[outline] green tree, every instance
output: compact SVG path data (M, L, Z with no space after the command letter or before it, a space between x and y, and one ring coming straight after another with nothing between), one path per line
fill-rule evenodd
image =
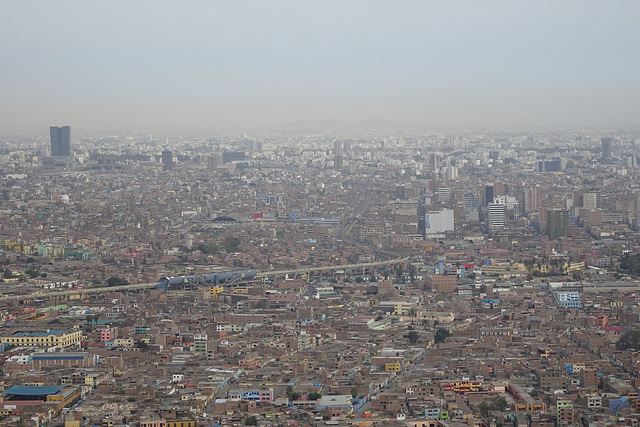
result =
M495 400L490 402L484 401L480 402L477 406L477 408L483 418L489 418L493 419L495 418L492 414L493 411L501 412L505 411L508 407L508 403L504 397L500 397Z
M214 244L208 244L200 243L197 248L199 250L203 253L209 255L218 253L218 247Z
M640 350L640 329L630 329L621 335L616 345L617 349L622 350L630 349L635 350Z
M286 396L289 398L291 398L292 395L294 390L293 386L289 385L286 389Z
M358 394L357 386L356 388L355 386L351 388L351 394L353 398L356 398Z
M408 315L411 316L412 322L411 321L412 325L414 323L414 319L417 314L417 312L415 308L411 308L408 312Z
M128 283L126 280L117 276L112 276L107 279L107 285L110 286L114 286L127 285Z
M408 338L410 344L414 344L418 342L419 336L418 332L414 330L412 330L407 334L407 338Z
M620 270L629 274L636 275L640 275L640 253L638 254L625 254L620 260L620 267L619 265Z
M410 264L408 270L408 272L411 283L414 283L416 278L416 275L417 271L414 265Z
M436 343L445 342L448 337L450 336L450 332L447 329L443 328L438 328L435 335L435 341Z
M487 418L489 415L491 410L491 406L488 402L484 401L483 401L478 404L477 408L483 418Z
M317 400L321 398L323 396L319 393L317 392L312 392L307 395L308 400Z
M258 425L258 421L256 417L257 416L247 416L245 419L245 425L255 426Z
M501 412L506 410L508 408L508 404L507 400L503 397L500 397L494 402L493 406L494 410Z
M299 399L300 398L300 394L299 393L294 391L291 395L290 399L293 401L295 401Z
M238 252L240 241L241 240L236 237L227 237L224 241L224 246L225 250L227 253Z
M25 274L29 276L31 278L35 278L39 276L39 272L33 269L27 269L26 271L25 269Z

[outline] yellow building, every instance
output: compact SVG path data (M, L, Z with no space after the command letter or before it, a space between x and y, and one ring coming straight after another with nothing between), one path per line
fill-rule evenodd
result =
M513 265L485 265L481 267L482 274L488 276L494 276L502 278L510 278L525 277L528 273L523 264L515 264Z
M394 302L394 310L393 314L395 315L399 315L403 316L408 315L410 311L414 306L414 304L409 302Z
M174 420L167 420L166 423L166 427L196 427L196 421L188 420L180 420L182 421Z
M221 293L225 290L222 286L213 286L215 287L210 287L205 289L206 297L210 298L217 299L220 293Z
M401 366L400 362L386 362L385 365L385 371L390 372L400 372Z
M77 343L81 341L82 337L82 331L56 330L48 330L46 331L17 331L10 335L7 335L0 337L0 342L20 346L34 346L53 347L64 348Z

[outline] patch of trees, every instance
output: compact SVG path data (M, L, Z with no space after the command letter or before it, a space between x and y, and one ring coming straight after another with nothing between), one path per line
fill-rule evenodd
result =
M620 338L616 344L617 349L622 350L630 349L635 350L640 350L640 329L631 329L622 334Z
M450 332L447 329L443 328L438 328L435 335L435 342L438 343L445 342L448 337L450 336Z
M635 275L636 276L640 276L640 253L636 254L625 254L620 260L620 270L629 274Z
M213 255L218 253L219 249L216 244L208 244L200 243L197 247L198 250L205 254L209 254Z
M129 284L126 279L118 277L119 276L112 276L107 279L107 286L111 287L112 286L116 286L127 285Z

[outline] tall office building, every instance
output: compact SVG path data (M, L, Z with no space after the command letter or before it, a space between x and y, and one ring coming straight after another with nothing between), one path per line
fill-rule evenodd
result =
M634 225L636 229L638 229L640 217L640 191L636 191L634 195L633 206L634 204Z
M242 162L246 161L246 153L243 151L225 151L222 155L222 159L224 164L234 163L238 162Z
M605 159L611 158L612 150L612 138L607 137L603 137L602 139L601 137L602 149L602 158Z
M505 224L505 205L501 203L488 203L488 216L489 224L490 228L503 228Z
M569 217L567 209L547 209L546 218L546 229L547 235L550 240L554 240L560 237L568 235L569 221Z
M163 170L165 171L172 170L173 168L173 155L172 151L168 150L164 150L163 152L162 150L162 160Z
M344 156L340 154L336 154L335 156L334 154L334 169L336 170L340 170L344 168Z
M470 193L465 193L464 196L464 208L469 211L472 210L477 210L479 206L478 202L478 198L476 194Z
M539 161L538 164L538 171L541 172L558 172L562 170L562 160L558 158L557 158L553 160L547 160Z
M583 194L583 206L585 209L592 210L597 209L601 207L601 193L598 191L594 192L591 192Z
M434 154L431 154L429 158L429 164L431 173L432 172L436 172L439 170L440 166L440 158Z
M438 197L438 201L441 202L449 202L451 199L452 191L451 193L451 188L447 187L438 187L437 191Z
M344 146L342 141L340 141L336 140L338 141L334 141L334 154L338 154L343 152Z
M51 149L51 156L56 157L71 157L70 142L70 126L64 126L60 127L52 126L50 127Z
M207 171L215 171L218 167L220 163L220 156L216 154L214 154L207 157Z
M494 189L493 185L486 185L485 188L485 205L489 206L489 204L494 202Z
M524 190L524 195L525 211L528 213L540 208L542 205L542 197L541 186L537 185L532 188L528 188Z

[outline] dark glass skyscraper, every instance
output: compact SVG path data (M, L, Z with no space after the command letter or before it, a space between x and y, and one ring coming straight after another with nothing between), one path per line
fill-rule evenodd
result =
M493 185L486 185L485 188L485 203L488 207L489 203L494 203L494 189Z
M50 127L51 149L51 156L58 157L71 157L70 142L70 126L65 126L59 127L54 126Z
M173 168L173 155L172 151L168 150L164 150L163 152L162 150L162 160L163 170L165 171L172 170Z
M550 240L554 240L558 238L558 237L567 236L569 228L569 218L568 211L564 209L547 209L546 227L547 235Z
M603 159L607 159L611 158L612 150L612 143L613 139L608 137L603 137L601 138L602 148L602 157Z

